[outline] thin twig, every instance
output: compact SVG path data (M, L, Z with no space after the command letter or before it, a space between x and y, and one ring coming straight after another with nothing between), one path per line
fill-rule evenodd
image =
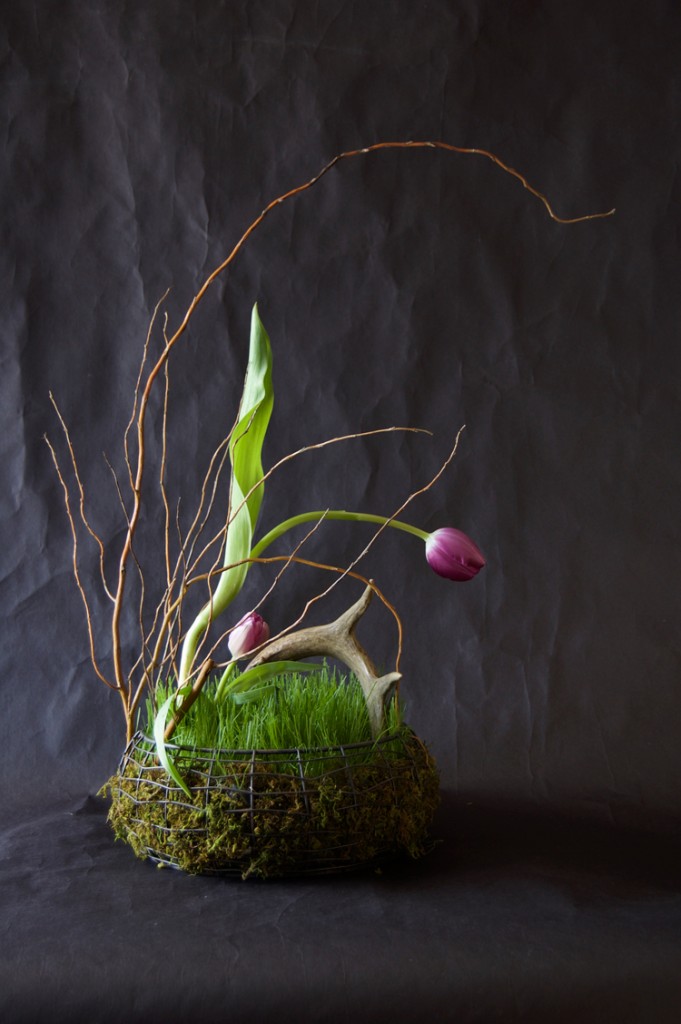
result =
M170 740L177 726L182 720L198 697L203 687L215 665L210 659L206 659L202 665L190 692L184 699L179 708L176 709L171 720L167 726L165 732L164 737L166 741Z
M326 521L323 515L302 538L294 548L291 554L284 556L277 556L277 560L283 560L285 563L275 577L272 583L262 596L255 606L253 610L256 611L263 605L280 581L282 577L292 563L300 560L296 556L312 535L321 527L322 523ZM254 563L258 559L249 559Z
M162 435L161 458L159 470L159 485L164 512L164 552L165 556L167 588L171 587L170 542L170 510L165 483L165 477L167 457L167 433L169 390L169 365L167 362L164 371L164 393L162 423Z
M403 646L403 626L399 615L396 609L377 586L374 580L354 571L349 571L340 567L303 558L293 555L282 555L251 558L251 561L264 564L273 563L281 561L290 562L324 570L340 575L346 575L358 580L371 587L387 609L391 612L396 622L398 635L398 649L396 657L395 671L399 672ZM278 633L267 641L267 644L290 632L295 626L290 626ZM299 619L294 625L298 625L303 619ZM257 653L257 648L253 653Z
M146 587L144 573L133 545L131 547L131 556L136 567L140 584L140 593L138 605L138 623L142 647L139 655L128 673L129 678L133 675L140 663L144 662L144 655L149 653L144 624L144 608ZM117 474L107 455L103 453L104 460L112 476L120 505L129 527L129 522L123 494Z
M181 638L181 617L182 603L187 592L186 580L186 566L183 562L183 551L184 547L179 519L179 502L176 511L176 527L180 543L180 552L171 587L166 588L161 600L156 608L152 625L146 637L145 645L149 645L156 630L159 616L163 613L163 618L157 632L154 648L149 662L146 666L131 703L131 708L136 708L146 687L151 685L153 674L162 672L163 665L174 660L180 641L173 641L173 632L177 629ZM173 590L179 576L181 580L178 597L173 598ZM139 657L131 671L135 670L140 663Z
M296 561L295 557L307 541L319 528L324 520L320 518L298 543L291 554L287 556L281 556L273 560L286 562L276 575L274 580L252 610L256 611L262 606L278 584L281 578L292 562ZM222 633L214 642L211 648L207 653L207 657L213 657L218 647L229 635L235 627L231 627ZM213 572L211 572L187 581L187 587L197 582L207 580ZM259 559L249 557L232 566L255 563Z
M197 542L203 533L215 505L217 490L224 468L229 456L229 445L234 427L216 449L212 457L201 488L200 499L196 514L186 535L183 548L187 565L192 563ZM213 479L209 498L208 489L217 457L220 456ZM203 519L198 520L203 513Z
M94 670L100 680L108 687L113 690L121 689L110 682L100 669L96 655L93 629L91 615L88 600L81 580L79 568L78 541L75 522L71 507L69 492L54 449L48 437L44 434L44 439L49 449L58 479L62 487L64 498L64 502L72 536L72 569L76 584L81 597L85 613L91 660Z
M365 556L392 520L396 519L408 506L414 499L430 490L447 468L455 456L458 448L460 436L465 428L465 424L457 432L453 448L437 472L426 485L411 493L393 514L387 518L387 522L380 525L367 544L332 584L319 594L309 600L300 616L285 632L295 628L301 622L313 605L326 596L337 586L345 575L349 575L354 568Z
M212 456L202 484L199 502L194 518L185 537L183 538L179 522L179 506L176 515L176 525L179 541L179 550L175 565L169 577L165 592L155 611L153 621L147 636L148 644L155 632L160 614L165 610L150 668L153 672L158 664L157 660L160 655L160 647L164 643L166 630L171 628L172 619L187 591L186 579L188 570L186 561L192 558L196 543L204 528L214 506L218 482L228 455L228 445L234 429L236 422L226 437L220 443ZM216 470L211 492L202 522L199 522L216 461L220 456L220 461ZM180 595L176 600L172 598L178 578L182 579ZM165 547L169 551L169 526L166 518ZM190 540L195 530L197 536ZM146 685L146 675L142 685Z
M225 535L235 516L241 509L251 495L261 486L265 484L274 473L287 463L300 456L309 452L319 450L337 443L390 433L404 432L425 434L432 437L432 432L424 428L393 426L338 436L319 442L304 446L278 460L263 475L249 490L236 510L228 517L228 521L221 529L204 547L190 567L189 572L193 573L212 546L223 541ZM221 571L217 567L216 572Z
M133 396L133 405L128 423L124 432L123 443L124 455L131 488L134 492L134 482L132 466L129 455L129 435L134 425L140 396L143 375L147 362L152 332L159 311L169 294L169 287L156 304L150 321L145 340L139 369ZM167 325L167 313L164 321Z
M452 449L434 476L422 487L411 493L407 497L391 516L386 517L386 522L380 525L374 532L372 537L359 554L350 563L348 567L340 572L336 580L316 596L308 600L301 614L290 626L283 630L281 635L284 635L297 627L303 620L312 606L331 592L337 586L344 576L351 575L356 566L366 555L379 537L390 524L394 520L408 507L414 499L430 490L439 479L455 457L461 436L466 426L462 425L457 432ZM192 583L207 580L213 575L219 575L220 573L257 559L245 558L221 569L215 570L192 579ZM228 629L211 648L211 654L215 651L217 644L229 633ZM282 556L285 560L290 556Z
M170 563L170 510L165 483L165 473L167 461L167 429L169 394L169 364L165 364L164 373L164 394L162 424L162 451L159 472L159 485L164 512L164 550L166 570L166 588L162 598L155 609L151 625L148 631L143 630L142 645L142 650L131 668L128 676L132 677L143 660L144 654L148 650L151 639L155 632L160 614L167 603L168 597L172 592L173 586ZM145 668L143 680L147 678L148 672Z
M59 420L65 439L79 495L79 509L80 517L87 531L97 544L99 551L99 559L100 575L104 591L109 599L113 602L114 598L107 584L104 567L105 553L103 542L91 526L85 514L85 494L68 428L55 399L50 390L49 398Z
M342 441L357 439L381 434L397 432L424 433L433 436L430 431L420 428L391 426L332 438L325 441L303 447L279 460L254 484L243 498L236 510L231 510L231 487L230 491L230 503L226 520L223 527L204 548L189 571L194 571L202 559L214 544L220 542L211 569L204 577L207 583L209 591L208 601L204 608L208 607L208 623L198 642L194 661L198 658L208 641L208 631L213 619L213 603L214 597L212 585L213 578L220 575L230 567L220 566L222 547L222 540L226 537L229 527L254 492L280 467L300 455L313 450L317 450ZM206 651L203 656L210 657L210 651ZM242 561L234 565L245 563ZM245 435L246 431L239 439Z

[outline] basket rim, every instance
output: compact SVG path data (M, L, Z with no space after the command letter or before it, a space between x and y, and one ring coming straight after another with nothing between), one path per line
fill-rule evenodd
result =
M413 736L412 730L407 726L403 726L400 730L389 733L361 742L318 747L297 747L268 749L264 748L241 748L199 747L167 742L166 748L174 751L189 752L195 754L248 755L254 759L260 756L314 754L326 754L330 752L341 752L366 749L374 747L379 747L406 735ZM125 748L124 755L141 741L146 742L155 748L155 739L147 734L142 730L137 730Z

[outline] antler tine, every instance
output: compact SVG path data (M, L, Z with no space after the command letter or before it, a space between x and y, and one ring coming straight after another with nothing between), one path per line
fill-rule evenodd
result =
M249 663L249 668L274 660L301 660L312 656L326 655L337 659L345 664L358 677L365 699L373 738L377 738L384 726L386 699L401 678L401 673L393 672L379 677L373 661L354 635L356 626L368 607L373 595L372 588L369 584L358 601L349 608L333 622L296 631L275 639L265 645Z

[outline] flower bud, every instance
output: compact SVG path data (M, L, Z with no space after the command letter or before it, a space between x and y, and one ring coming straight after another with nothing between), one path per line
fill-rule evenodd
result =
M257 612L250 612L241 619L231 632L228 641L229 649L233 658L242 658L269 639L270 633L269 626Z
M426 541L426 560L435 573L450 580L463 582L472 579L485 564L485 558L472 540L463 532L455 528L445 527L432 532Z

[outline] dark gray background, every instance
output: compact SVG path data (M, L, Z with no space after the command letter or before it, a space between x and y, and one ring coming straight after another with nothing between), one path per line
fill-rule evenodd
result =
M43 434L59 439L47 392L52 389L71 428L95 520L114 553L122 525L101 451L116 459L139 357L155 302L169 287L169 325L176 324L199 286L269 199L306 180L339 151L389 139L435 138L494 151L549 196L562 216L618 209L610 219L564 227L551 221L538 201L484 158L426 151L375 154L343 163L311 191L274 211L214 288L179 346L173 482L190 496L213 441L232 422L247 347L248 319L254 300L274 342L277 401L266 463L310 440L393 423L427 426L435 439L382 439L301 459L273 481L263 510L264 527L305 508L329 505L392 513L402 496L431 475L466 422L458 458L438 487L411 508L409 518L427 529L456 524L479 542L489 564L474 582L461 587L432 576L416 539L386 536L364 565L404 615L404 690L410 717L441 765L444 805L441 834L460 837L402 888L386 926L385 891L304 889L313 933L328 913L361 893L367 919L348 931L353 950L397 943L379 972L377 1003L414 1020L393 966L410 961L406 921L413 920L425 964L468 941L463 918L478 923L471 961L461 975L441 965L410 990L436 1018L569 1020L612 1007L609 982L622 994L622 963L640 964L655 935L664 950L624 990L617 1019L673 1019L670 907L678 936L678 894L641 903L641 889L595 888L601 909L611 895L618 909L597 919L573 916L579 880L564 904L556 860L563 838L536 847L533 829L516 826L546 814L547 836L563 836L554 816L585 828L584 852L570 862L578 871L596 858L589 879L609 877L614 851L642 841L645 857L626 884L669 884L669 869L655 858L678 829L681 713L680 687L679 79L681 16L675 4L376 2L77 2L4 4L0 20L3 156L0 770L10 823L31 817L21 832L8 832L21 980L9 1019L37 1020L56 1000L67 1020L91 1010L102 990L128 993L110 1004L134 1021L145 983L120 950L130 950L123 931L109 934L105 951L90 939L111 903L111 886L147 886L130 903L170 927L157 905L183 912L182 880L166 895L124 849L111 849L99 805L85 803L95 819L67 815L113 771L124 743L117 700L93 677L85 629L71 574L70 534ZM82 854L73 860L72 842L81 842L94 876L74 950L54 966L23 911L30 893L40 908L35 922L52 917L60 885L29 880L52 859L70 867L64 907L73 907ZM266 948L290 986L287 1008L309 1020L344 1020L372 1002L334 1001L332 994L315 1016L303 999L323 962L331 979L346 947L308 946L282 926L282 950ZM550 868L508 895L509 879L474 875L462 905L450 887L513 834L530 836L500 866L543 853ZM240 890L236 938L252 912L281 915L292 890ZM333 524L309 548L325 560L347 560L368 536ZM318 581L301 571L267 605L266 618L279 627ZM255 936L246 976L231 1006L266 1015ZM185 990L184 1019L223 1005L207 978ZM527 966L546 947L545 924L556 942L550 973L567 1009L559 1018L549 978ZM366 645L388 662L393 642L378 612ZM108 642L105 602L95 601L95 625L103 656ZM46 977L43 1009L30 1003L35 976ZM96 553L84 548L84 574L96 582ZM217 928L216 888L200 888ZM88 974L82 958L96 950L100 973ZM432 928L423 899L447 918ZM657 1017L637 1016L659 995ZM255 572L240 609L257 595ZM588 974L594 961L604 957L602 977Z

